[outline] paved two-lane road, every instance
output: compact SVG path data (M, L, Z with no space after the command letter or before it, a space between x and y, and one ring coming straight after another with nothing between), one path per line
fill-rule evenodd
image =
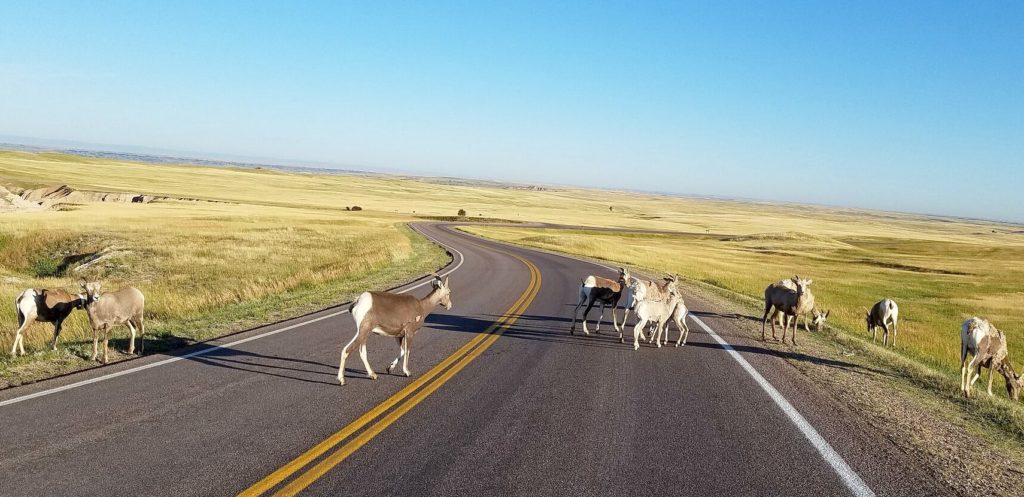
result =
M441 225L422 225L419 230L453 249L451 311L437 310L414 340L411 355L412 378L382 374L398 350L393 339L371 337L369 360L381 376L376 382L366 378L357 354L348 358L349 385L336 385L340 347L353 335L352 318L341 307L235 336L171 356L154 356L0 392L0 495L273 495L516 495L944 495L950 492L931 483L930 475L786 363L747 338L752 321L723 316L695 296L686 299L691 310L779 392L775 399L714 337L692 321L688 346L657 349L620 344L608 325L601 336L569 336L568 327L581 278L590 273L612 275L610 270L585 262L476 239ZM426 294L421 283L411 293Z

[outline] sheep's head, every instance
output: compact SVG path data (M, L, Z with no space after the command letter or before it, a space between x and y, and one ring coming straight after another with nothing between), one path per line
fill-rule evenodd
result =
M100 295L101 283L96 281L90 282L84 279L79 282L81 287L85 292L85 297L83 305L87 305L100 299Z
M830 313L830 310L826 310L825 312L821 312L816 309L812 309L812 322L815 328L815 331L819 332L823 330L824 325Z
M439 276L434 274L433 286L440 296L439 305L443 306L448 310L452 310L452 303L450 293L449 280L447 276L442 280Z
M865 315L865 320L867 328L868 333L870 333L872 328L872 321L871 314L872 313L868 312Z
M792 279L798 293L805 293L809 291L808 288L814 280L810 279L804 279L798 276L794 276Z
M621 267L619 269L619 281L627 286L628 286L632 278L627 268Z

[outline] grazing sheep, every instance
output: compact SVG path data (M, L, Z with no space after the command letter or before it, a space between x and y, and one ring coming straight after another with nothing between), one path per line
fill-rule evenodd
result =
M100 293L101 286L100 282L87 282L83 280L81 284L86 293L85 307L94 336L94 345L91 360L96 360L98 356L98 347L99 333L103 331L103 364L108 363L108 348L109 334L111 327L123 324L127 326L131 333L129 344L128 353L132 355L135 351L135 340L137 333L140 339L139 355L144 351L144 322L143 318L145 303L145 298L141 291L133 287L125 288L114 292Z
M899 310L897 305L892 299L883 299L875 304L866 315L867 331L872 334L872 341L875 342L877 330L880 326L883 330L883 347L887 346L887 341L891 326L893 337L893 348L896 344L897 326Z
M595 332L599 332L599 329L605 306L610 306L612 311L613 325L616 331L621 331L615 311L619 301L625 291L630 278L628 270L620 267L617 281L590 275L582 280L579 292L579 300L574 310L574 314L570 329L570 334L574 334L579 311L586 301L587 305L583 314L582 325L584 334L589 335L589 331L586 322L586 318L596 301L601 307L601 312Z
M769 285L764 291L765 307L762 326L762 340L766 339L765 328L771 315L772 321L773 339L776 339L775 318L778 314L782 314L784 329L783 342L784 344L791 317L794 327L792 340L794 346L796 337L797 318L810 312L813 316L816 329L820 330L829 315L829 311L822 313L814 309L814 298L808 287L814 281L809 279L803 279L795 275L789 283L780 282ZM805 329L809 330L805 321Z
M973 317L963 322L961 329L961 391L970 399L973 385L981 377L981 369L985 367L989 368L988 395L992 396L993 371L1000 373L1005 379L1009 396L1015 400L1019 398L1020 389L1024 386L1024 378L1016 374L1008 359L1008 352L1005 334L988 321L978 317ZM968 364L966 359L968 354L974 356Z
M427 316L439 305L451 310L450 288L447 277L443 280L435 274L432 291L422 299L410 295L381 292L363 292L353 303L349 309L356 325L356 333L342 350L337 378L341 385L345 385L345 365L348 355L357 348L369 378L376 380L377 376L368 362L366 343L369 333L395 337L400 347L400 354L387 368L388 374L402 361L403 372L407 377L411 375L408 365L410 343L413 336L422 326Z
M16 298L15 303L18 325L11 351L12 356L17 355L16 351L20 348L20 354L25 356L23 332L34 322L48 322L54 324L54 336L51 346L52 350L56 350L59 336L62 330L62 324L66 320L73 310L84 308L85 298L82 294L76 295L60 289L26 289Z

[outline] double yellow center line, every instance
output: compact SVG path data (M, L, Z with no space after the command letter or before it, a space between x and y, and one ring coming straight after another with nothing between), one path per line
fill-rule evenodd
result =
M239 497L253 497L262 495L281 484L328 452L333 451L276 491L273 496L293 496L305 489L401 417L444 384L493 344L505 330L511 327L534 300L541 287L541 275L539 269L531 262L514 254L488 247L489 250L496 250L512 256L526 265L530 273L530 283L514 304L494 323L422 376L351 423L239 494ZM354 438L349 438L358 432Z

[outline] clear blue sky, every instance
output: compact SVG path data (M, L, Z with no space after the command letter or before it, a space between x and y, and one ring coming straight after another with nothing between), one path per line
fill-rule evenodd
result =
M782 200L1024 221L1024 2L702 2L698 3L578 2L402 2L194 2L34 2L0 4L0 134L233 155L309 161L419 173Z

